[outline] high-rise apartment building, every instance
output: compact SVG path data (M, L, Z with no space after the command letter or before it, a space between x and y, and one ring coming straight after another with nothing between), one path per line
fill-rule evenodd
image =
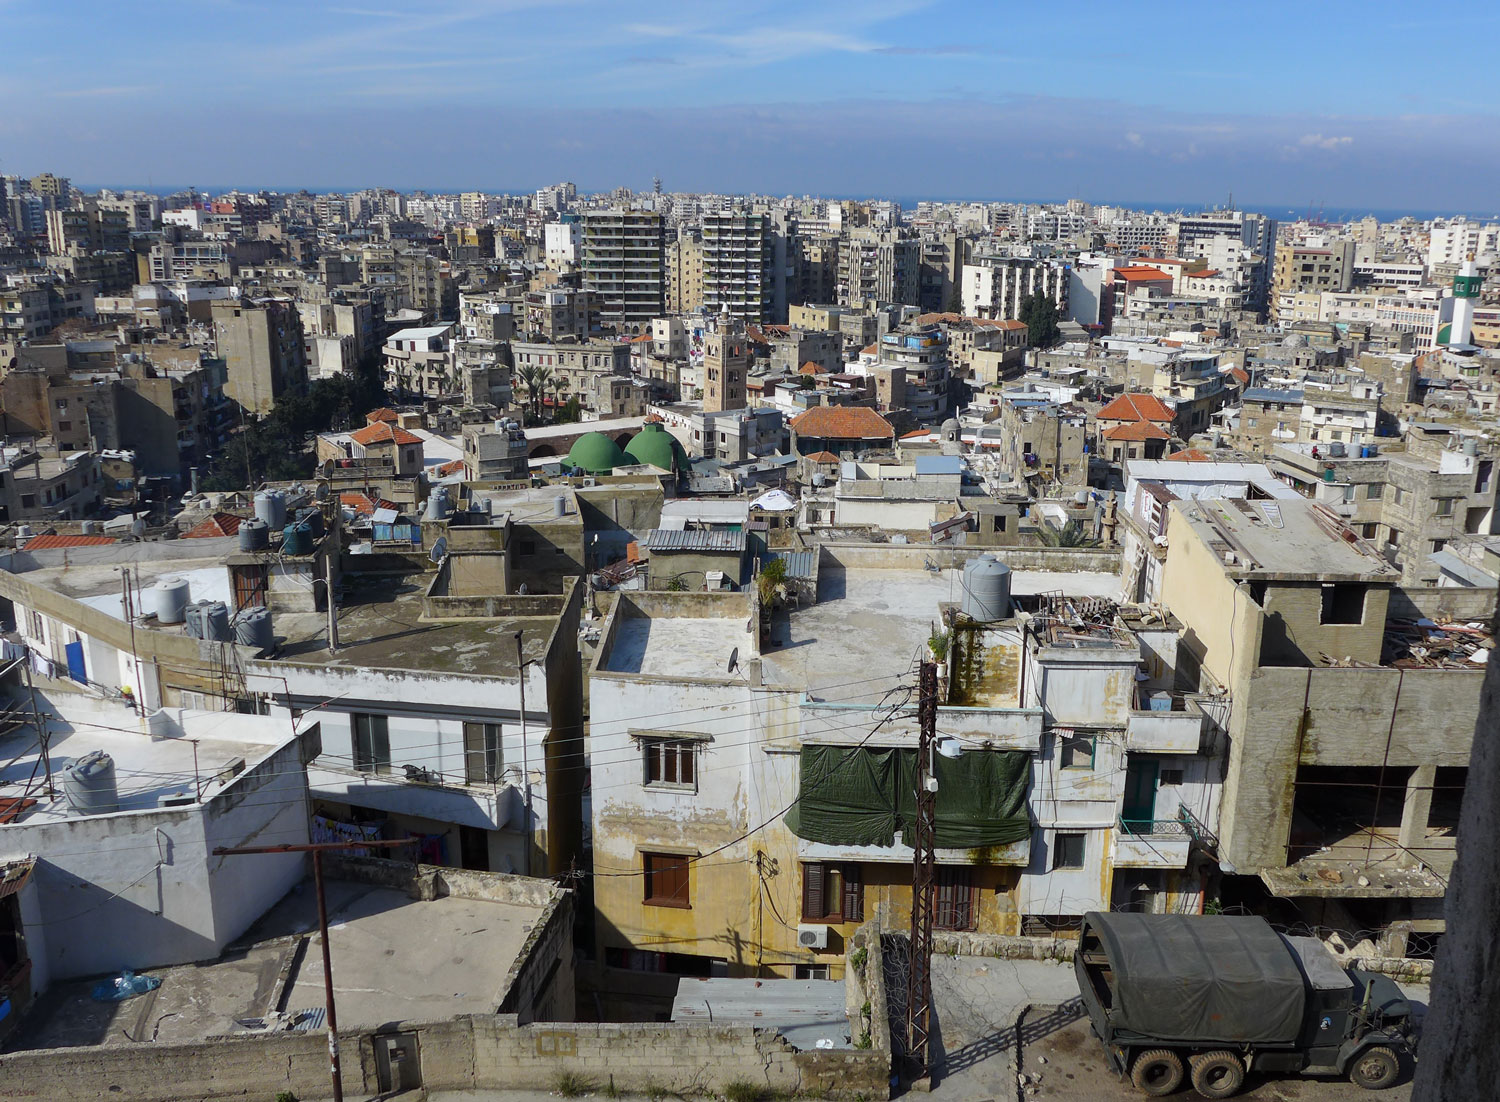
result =
M617 208L584 214L581 263L583 286L597 295L601 323L619 331L638 330L663 312L665 300L663 263L664 243L663 217L658 212Z
M702 262L703 306L708 314L725 315L749 322L767 321L772 298L772 251L767 217L763 214L724 211L704 214L702 225Z
M746 383L751 360L743 324L736 319L710 319L704 333L703 384L703 411L709 413L746 408Z
M238 300L215 303L212 308L212 323L218 354L226 363L225 393L249 413L267 415L281 394L304 389L307 378L303 327L295 303L289 300L267 299L259 301Z
M963 312L966 316L1000 320L1019 319L1022 300L1034 294L1045 294L1056 303L1062 316L1068 315L1070 284L1070 265L1064 260L1049 258L983 256L976 258L962 268L961 293Z
M921 249L918 240L901 237L899 231L864 227L850 232L840 246L838 302L857 309L878 304L917 305L919 298Z
M1280 245L1276 250L1270 316L1272 321L1278 321L1296 295L1305 292L1336 292L1349 290L1353 282L1355 242L1351 240L1331 241L1325 246L1315 247L1287 244Z
M681 235L666 248L666 299L667 311L672 314L697 312L703 305L703 253L701 240L693 236Z

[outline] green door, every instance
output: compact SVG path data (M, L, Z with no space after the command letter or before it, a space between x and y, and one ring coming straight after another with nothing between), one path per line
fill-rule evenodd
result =
M1140 833L1149 833L1154 816L1158 769L1157 762L1151 759L1132 755L1128 761L1121 815L1122 823L1127 830Z

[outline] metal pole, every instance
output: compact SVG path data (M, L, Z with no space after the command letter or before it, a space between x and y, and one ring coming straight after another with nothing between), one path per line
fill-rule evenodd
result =
M328 648L330 654L337 654L339 650L338 624L337 618L338 612L333 575L334 560L338 553L338 542L336 538L330 541L325 541L325 583L328 626ZM330 550L329 543L334 544ZM335 509L336 514L338 509L336 504Z
M343 1102L340 1061L338 1045L335 999L332 975L326 904L320 849L313 849L313 862L324 980L328 1043L334 1102Z
M935 875L935 779L931 771L937 712L937 668L933 662L921 663L919 679L919 737L916 766L916 815L913 833L913 873L907 1008L907 1059L909 1076L913 1082L928 1078L930 1074L931 994L931 965Z
M54 798L56 793L52 780L50 765L50 751L49 747L50 733L42 718L37 705L31 666L32 656L28 649L25 659L26 680L34 719L38 733L41 759L46 779L47 795Z
M201 802L202 796L201 779L199 769L198 747L199 745L199 739L191 739L190 741L193 747L193 752L195 776L195 796L197 801Z
M529 750L527 740L525 692L525 664L523 654L523 632L517 631L514 635L516 646L520 708L521 745L523 762L522 779L523 805L525 816L524 851L524 875L531 876L532 818L531 790L529 775Z

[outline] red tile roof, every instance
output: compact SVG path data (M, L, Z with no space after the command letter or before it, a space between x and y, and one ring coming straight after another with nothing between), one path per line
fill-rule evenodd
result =
M1170 439L1170 434L1158 425L1150 421L1143 420L1119 424L1109 428L1102 433L1102 439L1113 441L1141 441Z
M798 371L798 375L810 375L829 374L829 369L824 366L811 361L807 361L802 364Z
M1168 423L1175 419L1175 413L1159 399L1153 395L1141 393L1127 393L1119 396L1100 409L1096 416L1097 421L1132 421L1145 420Z
M1248 384L1250 377L1248 372L1238 367L1231 367L1227 373L1238 382L1242 384Z
M351 434L351 439L364 446L381 443L393 442L399 445L422 444L421 438L405 430L385 422L371 424Z
M440 477L444 477L461 472L464 468L464 464L462 460L455 460L439 465L436 470L436 474Z
M877 350L877 345L873 343L861 349L861 354L874 354Z
M1195 448L1186 448L1173 453L1167 456L1166 460L1188 462L1212 462L1213 458L1202 450Z
M900 439L905 440L931 437L933 434L931 430L923 429L917 429L902 435Z
M395 410L388 407L381 407L366 414L368 424L373 424L379 422L396 422L399 418L399 414Z
M818 451L805 456L808 461L816 463L835 463L839 462L838 456L833 453L826 451Z
M26 541L24 549L29 551L84 546L98 546L114 544L117 540L111 537L91 535L45 534L35 536Z
M179 538L215 538L236 535L243 519L236 515L223 512L215 512L185 533Z
M1122 279L1128 282L1142 282L1171 281L1171 275L1156 268L1145 266L1127 266L1114 269L1114 273L1117 279Z
M819 406L808 410L792 420L790 426L799 436L826 439L862 440L871 439L894 439L894 430L887 420L868 407L834 406Z

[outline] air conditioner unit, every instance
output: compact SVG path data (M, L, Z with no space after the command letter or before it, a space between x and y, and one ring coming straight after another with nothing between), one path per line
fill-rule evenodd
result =
M814 925L798 924L798 943L800 947L811 949L827 949L829 936L829 927L825 925Z

